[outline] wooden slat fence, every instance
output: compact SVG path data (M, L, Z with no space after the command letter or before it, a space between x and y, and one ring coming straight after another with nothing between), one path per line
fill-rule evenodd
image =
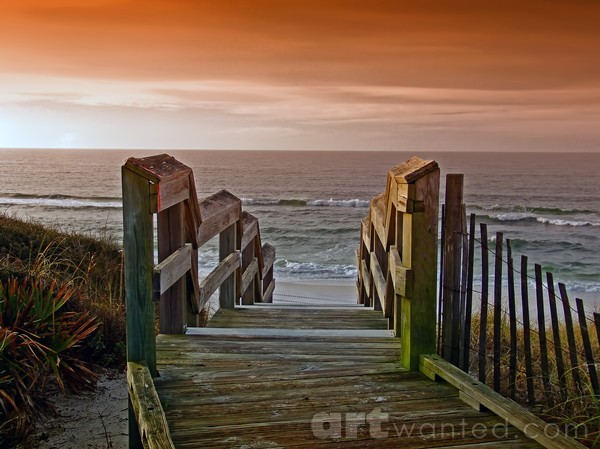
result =
M564 283L556 283L551 272L544 272L539 263L532 266L525 255L515 262L511 242L500 231L490 236L486 223L477 223L475 213L467 217L462 198L462 175L447 175L446 202L443 207L441 241L443 259L440 268L439 283L439 309L441 319L438 342L438 354L446 360L490 386L496 391L523 404L548 411L553 407L563 407L561 413L568 413L577 403L588 402L587 413L599 415L598 400L600 396L597 363L600 359L600 315L586 313L583 300L577 297L573 305ZM475 256L478 252L479 267L475 267ZM579 396L580 400L573 400L573 393Z

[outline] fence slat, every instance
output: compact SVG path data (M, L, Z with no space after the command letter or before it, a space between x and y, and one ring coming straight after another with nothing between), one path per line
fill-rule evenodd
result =
M516 389L517 355L517 338L516 305L515 291L514 264L512 254L511 242L508 238L506 242L507 250L507 262L508 294L509 316L510 340L509 369L509 395L511 399L515 399Z
M465 345L466 329L465 330L466 306L467 278L468 264L468 240L466 220L466 207L463 203L461 206L461 221L462 243L462 260L461 273L460 296L459 319L459 352L456 366L461 367L464 363L464 355L469 349L469 344Z
M445 199L446 209L446 228L444 246L445 257L444 276L443 324L442 326L443 340L442 355L444 359L457 366L459 362L460 318L461 255L462 239L462 207L464 174L447 174L446 179L446 195Z
M494 374L493 387L495 391L499 392L501 385L500 365L501 347L501 311L502 289L502 274L503 262L502 258L503 246L503 234L499 232L496 235L495 262L494 289L494 323L493 344Z
M533 369L531 346L531 334L529 309L528 270L528 257L523 255L521 258L521 292L522 304L523 320L525 365L528 403L531 406L535 404L534 374Z
M594 313L594 317L596 330L597 334L597 341L600 346L600 313Z
M439 283L438 311L437 344L437 351L438 355L442 356L442 319L443 303L444 269L444 253L445 231L446 223L445 208L446 210L445 204L441 204L441 237L440 260Z
M484 222L480 224L481 244L482 272L481 309L480 314L480 331L479 338L478 359L479 381L485 384L486 382L486 351L487 329L488 294L489 271L487 226Z
M469 227L467 280L466 293L465 315L463 339L463 349L462 370L468 373L469 369L471 342L472 303L473 295L473 282L474 260L476 215L471 213Z
M552 273L546 272L548 287L548 293L551 317L556 362L556 366L560 388L559 395L563 396L566 389L566 381L564 363L560 334L560 325L557 312L555 288Z
M589 372L590 380L594 393L596 396L600 395L600 388L591 345L587 324L587 320L585 315L584 306L582 299L576 298L577 309L584 349Z
M541 265L535 263L534 267L536 286L537 312L538 318L538 324L539 340L541 364L542 374L542 378L546 399L549 406L552 406L553 401L552 400L549 379L549 370L545 319L543 297L543 286Z
M578 357L573 324L571 310L565 285L562 283L558 283L559 289L561 296L563 307L569 347L569 353L571 364L571 373L575 386L579 392L583 391L582 387Z

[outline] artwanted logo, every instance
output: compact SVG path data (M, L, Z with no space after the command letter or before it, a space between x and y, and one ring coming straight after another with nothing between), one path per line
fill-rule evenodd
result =
M468 439L480 440L485 439L505 440L515 438L515 430L507 421L492 423L467 421L463 418L459 423L447 423L436 421L431 422L421 421L408 423L398 419L390 421L389 413L383 412L381 408L376 408L369 412L321 412L314 415L311 422L312 432L316 439L334 441L370 438L377 439L398 438L398 439L415 437L430 438L433 434L457 440ZM535 439L542 435L551 439L564 435L575 438L584 438L589 434L586 426L547 424L543 426L536 424L529 424L523 429L523 433L529 438Z
M367 426L370 437L377 439L384 439L389 437L389 433L382 430L382 423L388 422L388 414L382 412L381 408L375 408L372 412L368 413L361 412L357 413L318 413L313 416L312 423L312 427L313 435L319 439L330 439L334 440L347 439L357 439L359 428Z

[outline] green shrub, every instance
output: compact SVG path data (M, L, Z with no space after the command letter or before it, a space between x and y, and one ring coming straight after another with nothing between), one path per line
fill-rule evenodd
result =
M86 362L81 360L79 352L82 347L82 342L93 334L97 327L94 318L85 313L66 310L66 305L73 295L74 289L68 284L59 287L56 281L33 280L28 278L21 280L11 278L6 281L0 281L0 416L3 423L0 429L3 433L10 432L16 436L29 430L36 417L45 386L50 381L54 381L62 391L68 388L76 390L89 389L95 384L97 377Z

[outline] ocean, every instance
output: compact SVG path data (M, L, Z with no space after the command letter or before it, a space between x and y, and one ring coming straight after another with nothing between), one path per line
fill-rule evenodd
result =
M469 213L476 213L479 221L488 222L490 237L499 230L512 240L514 255L527 254L529 260L554 273L556 282L565 282L571 292L580 293L600 305L600 286L600 154L359 152L187 151L168 152L194 169L200 198L225 188L242 199L245 209L258 216L263 240L276 246L275 277L289 281L313 279L351 281L356 279L355 252L359 241L360 219L368 213L369 199L384 190L387 170L414 155L438 161L442 170L442 199L445 173L465 173L465 201ZM121 239L122 225L120 167L128 156L145 156L158 153L154 151L78 150L26 150L0 150L0 211L31 219L69 231L75 231ZM217 253L215 242L211 242L201 251L200 270L207 273L214 265Z

